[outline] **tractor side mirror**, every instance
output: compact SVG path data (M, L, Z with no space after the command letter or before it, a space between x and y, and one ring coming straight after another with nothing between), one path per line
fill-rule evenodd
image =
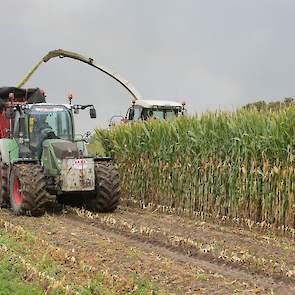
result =
M132 121L134 119L135 111L133 107L129 109L128 118L129 121Z
M90 118L96 118L96 109L94 108L90 108L89 113L90 114Z

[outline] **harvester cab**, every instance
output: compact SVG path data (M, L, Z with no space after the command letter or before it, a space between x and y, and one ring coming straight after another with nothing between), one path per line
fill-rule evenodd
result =
M141 99L137 100L133 100L131 105L128 109L125 117L121 116L114 116L110 119L109 126L110 127L114 126L118 122L118 118L121 122L125 123L138 121L143 120L143 121L151 119L166 119L178 117L184 115L187 111L185 107L186 104L173 101L163 100L146 100Z
M118 204L119 196L119 179L117 171L110 158L96 157L89 155L83 138L77 139L75 136L74 115L81 110L89 109L90 117L96 119L96 112L93 105L54 104L46 103L44 94L38 89L21 89L20 88L0 88L0 205L10 205L16 214L25 214L38 215L44 213L46 209L55 202L67 200L76 204L81 204L94 211L109 212L115 210Z

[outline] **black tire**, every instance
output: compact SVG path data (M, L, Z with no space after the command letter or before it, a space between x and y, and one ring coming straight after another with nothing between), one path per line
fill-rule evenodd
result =
M10 204L12 209L16 215L26 215L39 216L44 214L47 207L55 201L55 196L49 194L46 190L46 185L43 170L41 166L34 164L18 164L13 166L10 174L9 181L9 194Z
M8 166L2 161L2 157L0 153L0 207L6 207L8 202Z
M119 183L120 185L119 175L116 167L110 162L99 162L95 164L95 171L96 189L95 196L90 198L86 198L86 207L90 210L96 212L113 212L117 207L119 203L120 188Z

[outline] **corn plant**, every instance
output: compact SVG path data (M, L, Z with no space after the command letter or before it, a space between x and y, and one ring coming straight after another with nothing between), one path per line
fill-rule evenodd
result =
M110 130L96 130L99 140L103 145L108 154L114 157L119 166L122 184L122 189L126 198L136 199L145 204L152 204L166 206L181 210L204 212L213 216L225 216L243 218L248 218L256 222L263 222L295 228L295 201L294 197L295 181L294 149L295 145L295 107L289 107L276 112L269 111L259 112L252 110L241 110L234 113L223 112L207 113L200 116L186 117L166 121L154 120L126 125L122 124Z

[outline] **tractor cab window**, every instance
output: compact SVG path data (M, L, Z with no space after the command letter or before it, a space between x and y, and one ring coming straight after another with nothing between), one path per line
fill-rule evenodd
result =
M164 114L163 110L148 110L148 117L151 118L160 119L164 119Z
M33 106L29 114L29 131L31 139L43 137L49 133L53 138L58 138L71 141L73 138L73 130L72 121L68 110L63 106L53 106L47 105L45 106L42 105L38 106Z
M177 109L167 109L157 108L153 109L149 108L144 108L142 111L141 117L143 120L152 119L167 119L175 117L177 117L179 113L179 110Z
M139 120L141 115L142 109L142 108L138 106L133 106L135 107L131 107L128 111L127 116L128 120L130 120L134 121Z
M170 109L168 110L169 109L165 110L165 118L167 119L175 117L179 117L178 116L181 111L180 109Z
M134 120L139 120L140 119L141 109L140 107L136 106L134 108Z
M158 119L162 119L164 118L163 116L163 112L160 111L156 109L144 108L143 109L141 115L142 120L146 120L154 118Z

